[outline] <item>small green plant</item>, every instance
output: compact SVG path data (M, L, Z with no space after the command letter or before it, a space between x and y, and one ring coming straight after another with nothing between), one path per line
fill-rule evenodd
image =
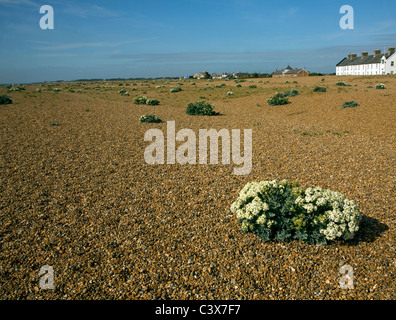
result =
M12 102L11 98L6 95L1 95L0 98L0 105L3 105L12 104Z
M346 199L342 194L329 190L325 190L319 187L303 190L298 183L291 183L286 180L280 181L274 180L248 183L240 192L239 196L231 206L231 212L235 213L243 231L256 234L265 241L274 239L280 241L287 241L295 239L301 240L311 244L326 244L330 241L341 239L348 240L352 239L359 228L361 217L357 204L353 201Z
M344 82L338 82L337 81L336 86L346 86L346 83Z
M147 100L148 100L146 96L141 96L134 99L134 104L146 104Z
M7 92L17 92L25 90L25 88L23 86L19 85L18 86L12 85L8 85L7 88Z
M179 92L183 90L179 87L175 87L171 89L170 92L173 93Z
M257 85L250 85L249 88L254 89L258 88L257 87Z
M240 88L241 86L242 88L242 85L238 83L237 85L236 83L236 87Z
M147 99L146 104L149 105L156 106L154 105L159 105L160 103L160 101L153 99Z
M386 86L384 84L380 83L376 85L376 89L386 89Z
M270 106L285 105L289 103L288 98L283 95L285 94L280 93L276 93L275 96L268 98L268 100L267 101Z
M120 91L119 89L119 93L124 96L130 96L130 95L125 89L121 89Z
M314 88L313 91L314 92L325 92L328 90L324 87L318 86Z
M154 105L152 106L161 104L159 103L161 102L155 99L149 99L145 96L141 96L134 99L134 104L137 104Z
M186 113L189 115L199 115L210 116L217 115L219 114L213 111L214 107L213 105L204 101L200 101L195 103L191 103L187 106Z
M361 104L359 104L354 101L349 101L347 102L346 102L340 107L344 109L344 108L351 107L356 107L360 105Z
M139 121L145 123L160 123L163 121L160 119L155 115L144 115L140 117Z
M284 96L287 96L294 97L298 95L299 95L299 91L294 89L292 90L291 90L285 93Z

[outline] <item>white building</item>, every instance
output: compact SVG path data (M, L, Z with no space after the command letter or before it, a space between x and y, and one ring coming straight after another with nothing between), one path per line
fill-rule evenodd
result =
M351 54L336 65L336 76L355 75L383 75L396 74L396 58L395 47L388 48L388 53L381 53L381 50L375 50L373 55L368 55L368 52L363 52L359 58L356 54Z

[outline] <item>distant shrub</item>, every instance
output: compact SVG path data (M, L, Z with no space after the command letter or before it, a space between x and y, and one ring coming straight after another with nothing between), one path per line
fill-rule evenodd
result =
M299 95L299 91L294 89L292 90L291 90L285 93L284 96L288 96L293 97Z
M12 100L6 95L1 95L0 98L0 105L3 105L12 104Z
M134 104L137 104L154 105L152 106L161 104L159 103L161 102L155 99L149 99L145 96L141 96L134 99Z
M17 92L25 90L26 89L22 86L18 86L10 85L8 86L7 87L7 91L10 92Z
M318 86L314 88L313 91L314 92L325 92L328 90L324 87Z
M257 85L250 85L249 88L253 89L257 88Z
M57 92L59 92L63 90L59 88L55 88L54 87L53 92L59 93Z
M228 91L227 96L233 96L233 92L229 92Z
M147 100L147 97L145 96L141 96L134 99L134 104L146 104Z
M160 123L163 121L160 119L155 115L144 115L140 117L139 121L145 123Z
M183 90L179 87L175 87L171 89L170 92L173 93L179 92Z
M202 115L209 116L218 115L218 113L214 112L214 106L204 101L200 101L195 103L191 103L187 106L186 113L189 115Z
M146 104L149 105L154 105L152 106L156 105L159 105L160 103L160 101L153 99L147 99Z
M340 107L344 108L351 107L356 107L360 105L360 104L357 103L353 101L348 101L350 102L346 102Z
M337 81L336 86L346 86L346 83L344 82L338 82Z
M270 106L285 105L289 103L288 99L284 94L280 93L276 93L275 96L268 98L268 100L267 101Z
M386 86L384 84L380 83L376 85L376 89L386 89Z
M237 84L236 87L242 87L242 85L241 84Z

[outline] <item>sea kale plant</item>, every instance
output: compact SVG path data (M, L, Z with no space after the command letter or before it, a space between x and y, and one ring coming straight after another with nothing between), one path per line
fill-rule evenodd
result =
M380 83L376 85L376 89L386 89L386 86L384 84Z
M160 123L163 121L160 119L155 115L144 115L139 118L140 123L141 122L146 123Z
M0 98L0 105L3 105L12 104L12 100L6 95L1 95Z
M314 92L325 92L328 90L324 87L318 86L314 88L313 91Z
M175 87L171 89L170 92L173 93L179 92L183 90L179 87Z
M286 95L281 93L277 93L272 97L268 98L267 101L270 106L285 105L289 103L290 103L287 97L284 96Z
M134 104L138 104L153 105L159 105L160 103L161 102L155 99L149 99L145 96L141 96L134 99Z
M358 230L361 217L357 204L353 201L346 199L342 194L329 190L324 190L320 187L314 188L301 189L297 183L292 183L285 180L279 182L276 180L272 181L253 182L249 183L241 190L237 199L231 206L231 211L235 213L241 225L242 231L255 233L265 241L273 239L283 241L298 239L311 244L325 244L333 240L342 239L347 240L352 239Z
M347 101L349 102L345 102L341 107L342 108L355 107L359 106L361 104L354 102L356 101Z
M214 106L207 102L203 101L199 101L197 102L188 104L186 111L187 115L200 115L209 116L218 115L220 114L214 111Z

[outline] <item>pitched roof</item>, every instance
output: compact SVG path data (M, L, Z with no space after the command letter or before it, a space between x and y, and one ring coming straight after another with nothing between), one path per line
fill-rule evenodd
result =
M350 66L366 64L376 64L381 63L381 60L384 55L387 60L391 55L382 53L376 56L372 55L369 55L365 57L357 57L350 59L346 57L341 61L336 65L338 66Z
M271 74L275 75L290 74L297 74L306 69L299 69L297 68L293 69L289 66L287 67L285 68L287 69L277 70Z
M286 69L285 72L287 74L297 74L304 70L305 69Z

